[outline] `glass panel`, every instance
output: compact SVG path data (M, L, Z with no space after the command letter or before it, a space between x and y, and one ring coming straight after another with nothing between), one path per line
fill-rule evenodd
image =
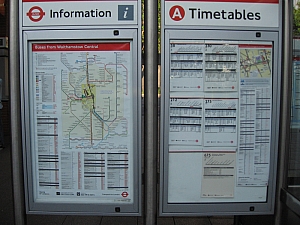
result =
M132 43L128 41L118 42L96 42L36 42L31 44L29 81L30 97L32 101L30 118L32 127L32 149L34 200L38 202L95 203L113 203L124 204L133 203L133 183L133 128L132 123L133 119L132 76Z
M272 95L274 42L265 41L223 40L191 39L171 39L169 45L169 70L168 77L170 92L167 100L169 116L167 121L169 162L168 191L168 203L234 202L263 202L267 200L267 190L269 183L269 173L270 163Z
M300 19L299 21L300 15L300 2L294 1L294 12L293 50L293 61L292 67L293 71L292 84L292 91L291 114L290 139L289 155L288 174L288 191L300 200Z

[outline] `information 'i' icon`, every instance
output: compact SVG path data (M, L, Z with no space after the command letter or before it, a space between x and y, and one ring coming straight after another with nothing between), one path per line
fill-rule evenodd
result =
M127 18L128 8L127 6L125 9L123 18L126 19Z
M132 5L119 5L118 8L118 19L119 21L124 20L134 20L134 6Z

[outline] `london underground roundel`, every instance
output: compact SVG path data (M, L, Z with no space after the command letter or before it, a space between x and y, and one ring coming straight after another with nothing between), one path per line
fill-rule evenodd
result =
M28 16L30 20L34 22L38 22L45 16L45 12L43 11L41 7L37 6L32 6L34 7L31 7L29 11L28 11L26 15Z
M183 19L185 15L185 11L181 6L177 5L173 6L170 8L169 15L171 19L175 21L179 21Z

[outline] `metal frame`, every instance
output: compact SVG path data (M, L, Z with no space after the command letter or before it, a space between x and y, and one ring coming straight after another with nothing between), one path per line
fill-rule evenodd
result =
M286 214L286 211L291 210L300 216L299 211L300 207L299 200L297 199L287 191L289 150L290 146L289 143L291 142L285 140L290 140L291 124L291 116L292 85L293 75L292 71L293 43L293 2L288 0L283 0L283 35L282 44L283 48L282 55L282 74L285 74L282 78L282 90L281 103L282 101L281 109L280 126L279 147L278 168L277 172L278 180L276 194L276 208L277 212L275 215L275 225L279 225L285 223L287 218L285 218Z
M160 216L177 216L232 215L255 215L270 214L274 213L275 202L279 201L275 199L276 183L276 174L278 149L279 123L281 88L281 59L282 49L281 45L282 41L282 30L283 6L287 1L279 0L279 10L278 14L279 20L279 27L261 27L249 26L245 27L237 26L216 26L200 25L202 26L190 25L180 26L179 22L177 26L165 25L165 17L168 13L165 8L165 1L161 1L162 17L161 15L162 24L161 28L162 42L162 66L162 92L161 115L164 115L161 120L161 160L160 167L162 170L160 177L161 192L160 195ZM168 69L168 60L169 46L168 40L171 39L206 40L204 39L213 40L255 40L255 32L262 32L262 40L270 40L274 41L273 49L275 57L273 67L273 74L277 77L273 79L273 106L272 121L271 157L270 174L270 178L267 196L267 202L257 202L247 203L243 202L221 203L217 203L211 202L187 204L183 203L179 204L174 204L168 203L166 199L168 195L168 187L165 187L167 180L168 169L166 169L168 164L168 134L168 124L165 122L168 121L169 89L168 79L165 74ZM251 206L254 206L255 211L251 211Z
M238 202L234 201L217 201L193 203L168 203L168 163L169 159L168 146L169 95L169 81L167 75L163 76L162 88L164 88L162 92L161 115L162 115L161 130L161 162L160 167L162 170L160 178L161 180L161 189L160 198L161 202L160 207L160 215L165 216L182 216L215 215L232 215L255 214L271 214L274 212L274 208L276 181L276 172L275 174L277 163L277 140L279 124L279 109L280 105L278 101L280 98L280 78L279 71L281 70L280 65L275 63L280 59L279 32L260 32L262 37L258 38L256 36L257 31L242 31L210 30L189 30L185 32L178 30L169 30L169 29L164 32L165 37L164 38L164 74L168 74L169 66L169 61L168 57L169 49L169 40L209 40L252 41L273 41L273 76L272 123L271 145L270 152L271 152L270 177L267 194L267 202L246 202L242 201ZM253 206L255 210L253 211Z
M21 115L20 86L20 60L19 51L20 47L19 42L19 33L20 29L19 24L19 0L13 0L9 2L9 19L10 23L9 40L9 54L10 90L10 98L11 104L10 108L11 112L11 137L12 165L14 165L12 168L12 176L14 204L14 216L15 224L21 225L26 223L25 222L26 217L25 212L24 185L23 176L23 170L22 147Z
M119 35L115 36L114 33L115 29L91 30L84 32L78 30L56 31L51 33L44 31L24 31L23 48L24 61L23 74L21 74L23 86L22 97L24 104L23 117L23 138L24 142L23 153L25 157L24 165L26 165L25 172L26 191L27 213L40 214L61 214L104 215L129 215L133 216L140 215L141 199L141 179L140 181L141 173L141 156L140 151L141 145L140 126L141 116L140 95L141 91L140 84L140 76L137 76L140 66L138 58L138 47L137 30L133 29L119 29ZM137 119L133 121L133 127L134 133L132 138L134 148L133 153L133 177L134 201L132 204L124 203L116 204L108 203L76 203L76 201L72 203L42 203L34 202L32 185L33 183L32 158L32 150L35 147L31 144L33 140L31 134L32 130L31 109L33 107L30 102L32 96L29 89L29 77L31 73L28 67L30 60L29 42L42 42L62 42L66 41L73 42L85 42L97 41L101 42L132 41L132 58L133 82L132 87L134 87L133 96L133 107L132 111Z
M21 150L23 147L23 156L25 172L23 175L25 182L25 187L23 187L22 180L22 176L16 171L15 178L16 186L25 189L25 193L18 193L18 201L25 196L27 213L40 214L70 214L93 215L101 215L136 216L141 215L141 121L141 50L141 11L141 1L137 0L137 13L136 24L128 24L125 22L118 24L104 25L106 24L93 25L67 26L63 25L51 26L43 26L23 27L23 2L20 0L15 1L11 1L11 15L16 15L11 19L12 27L10 37L15 39L10 43L17 43L16 49L10 44L10 49L14 49L14 55L18 55L11 61L10 65L16 64L15 68L21 67L21 73L20 75L12 69L13 76L12 83L15 83L14 76L21 78L20 86L21 88L21 99L16 101L12 98L12 106L19 108L20 113L16 112L13 116L21 116L22 130L17 136L20 141L22 135L23 144L18 146L12 146L12 151L18 155L22 155ZM134 148L133 153L133 185L134 199L132 204L97 204L91 203L90 205L84 204L77 205L73 203L64 204L54 203L34 203L32 190L32 169L31 165L32 161L30 150L31 149L30 124L29 120L30 116L30 100L26 97L30 97L27 84L28 80L28 59L29 55L28 46L28 42L48 42L62 41L89 42L94 41L101 42L128 41L132 43L131 53L132 53L133 86L133 109L131 110L135 117L133 127L134 133L132 138ZM18 209L18 207L23 207L24 203L20 206L20 202L16 202L15 211L23 214L24 208ZM14 156L15 162L22 167L22 160ZM20 223L24 222L25 218L19 214L15 218L18 218ZM12 134L18 132L12 123ZM21 127L19 123L16 127L20 130ZM14 95L20 91L14 90ZM116 35L114 31L120 32ZM12 121L19 121L14 118ZM15 141L13 137L14 143L20 143ZM17 193L13 194L16 198ZM14 12L20 11L19 14Z
M145 92L145 115L144 122L145 126L144 145L145 152L144 156L145 170L145 178L144 191L145 195L144 200L144 225L153 225L157 224L157 177L158 135L158 120L157 116L158 110L158 101L157 97L158 93L158 65L157 60L158 56L157 52L158 50L157 17L156 17L158 9L157 8L158 0L144 0L145 24L145 86L144 84Z
M286 206L298 216L300 216L300 203L299 199L295 198L295 196L294 196L287 191L283 189L281 191L281 198L280 198L283 203L287 205Z

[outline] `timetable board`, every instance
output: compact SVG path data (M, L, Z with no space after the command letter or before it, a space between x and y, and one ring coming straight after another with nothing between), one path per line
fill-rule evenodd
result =
M202 204L210 204L212 208L217 206L220 213L225 210L224 204L229 204L229 209L234 203L264 204L269 201L270 192L274 185L273 181L274 155L272 138L274 134L274 116L277 76L277 70L275 62L277 49L272 38L268 40L247 40L247 37L237 40L236 36L220 31L219 36L227 37L222 39L213 39L208 33L193 31L190 36L209 37L206 39L188 38L176 31L167 31L165 45L166 51L164 77L165 92L163 108L164 112L163 122L164 138L162 146L163 150L164 182L163 196L164 202L162 207L166 209L166 215L174 213L200 214L207 211L211 213L209 207L201 208Z

